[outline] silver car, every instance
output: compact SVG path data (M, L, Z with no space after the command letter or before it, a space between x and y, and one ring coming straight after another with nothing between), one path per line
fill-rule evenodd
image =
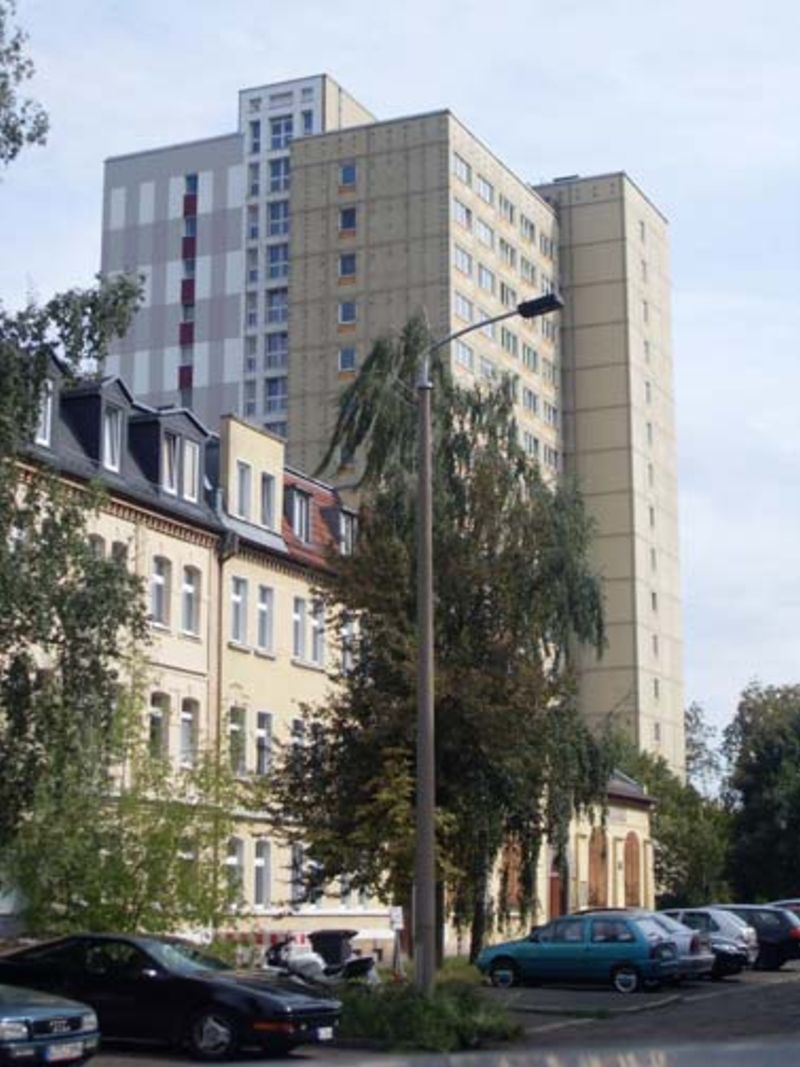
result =
M713 907L694 907L686 908L667 909L664 913L688 927L708 936L712 948L717 958L717 971L724 969L721 964L722 957L740 955L745 966L753 966L758 955L759 950L757 933L754 928L732 913Z
M697 978L711 975L715 964L715 957L710 948L709 939L664 912L653 912L652 917L665 931L678 948L679 960L679 978Z

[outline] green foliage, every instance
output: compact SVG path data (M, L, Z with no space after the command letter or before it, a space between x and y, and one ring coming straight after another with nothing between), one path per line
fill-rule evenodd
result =
M605 749L591 738L575 707L573 678L565 667L566 645L573 639L603 645L601 593L587 562L591 527L574 487L549 488L517 442L510 380L495 390L467 392L453 384L443 357L432 360L434 444L434 533L438 862L455 920L471 928L474 955L485 934L491 875L503 844L512 838L521 863L522 912L532 906L538 848L545 832L563 843L574 803L602 802L610 764ZM331 583L320 592L337 629L357 621L353 669L339 679L342 688L321 706L306 709L308 745L287 748L272 779L268 804L277 828L307 846L319 881L341 875L381 896L408 903L412 870L417 666L416 583L415 411L409 402L420 356L430 343L424 323L415 318L397 337L378 341L356 382L345 392L329 456L366 447L358 544L352 557L331 556Z
M483 1000L475 985L449 983L438 986L430 997L409 985L387 985L376 987L351 986L336 994L343 1000L343 1012L339 1032L341 1037L373 1041L389 1049L404 1050L418 1049L439 1052L453 1052L478 1048L485 1044L510 1040L520 1035L520 1027L511 1021L505 1009Z
M12 26L11 21L16 11L16 0L0 0L0 163L6 165L14 159L26 144L44 144L50 123L46 114L36 102L18 96L18 87L32 77L34 72L33 63L26 53L27 35L17 27Z
M742 694L735 718L725 731L724 749L730 768L726 784L726 799L732 811L733 827L730 861L730 877L739 898L750 900L768 900L796 894L800 885L800 855L796 846L800 829L800 686L765 687L753 682Z
M237 807L238 787L226 764L212 751L201 752L194 767L177 773L167 761L150 753L144 731L141 674L137 667L132 685L118 695L111 744L94 750L91 737L80 754L73 754L57 779L50 775L40 780L14 840L4 853L5 874L21 895L26 928L35 933L66 933L85 929L126 932L161 932L184 928L215 928L236 902L238 893L225 876L225 847L233 826L231 813Z
M682 782L662 757L646 752L638 752L629 740L618 740L618 766L645 787L657 804L651 816L651 833L654 845L654 870L659 906L699 905L727 897L726 862L731 834L731 818L719 799L706 797L692 784ZM693 704L687 736L695 738L696 723L703 724L702 710Z
M146 638L145 611L140 580L114 561L97 558L88 545L87 522L103 502L100 492L64 483L54 473L29 463L25 454L36 426L44 381L51 360L56 356L67 377L78 372L87 358L100 364L110 338L125 330L138 298L138 284L124 277L113 282L102 281L96 289L58 295L41 308L31 305L13 316L0 310L0 493L0 731L0 850L13 838L20 819L32 801L36 784L46 779L58 780L79 753L90 749L101 763L106 760L122 661L131 644Z

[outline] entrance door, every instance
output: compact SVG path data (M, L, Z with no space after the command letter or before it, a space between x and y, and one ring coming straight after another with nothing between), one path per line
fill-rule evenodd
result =
M625 907L641 907L641 883L640 860L640 848L638 836L635 832L630 831L625 838L624 857L625 903Z
M565 914L568 910L567 893L567 887L562 876L558 860L554 858L551 867L549 879L549 917L552 919Z
M607 837L605 831L600 827L595 827L592 832L589 843L589 870L588 903L589 907L608 907L608 856Z

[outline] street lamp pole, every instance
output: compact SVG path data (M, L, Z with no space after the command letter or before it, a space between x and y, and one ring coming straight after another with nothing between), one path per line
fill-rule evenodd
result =
M415 851L413 916L414 922L414 956L416 985L422 992L429 993L433 990L436 965L435 773L434 660L433 559L432 508L432 449L430 357L438 350L459 337L490 324L518 315L524 318L534 318L562 308L563 300L554 292L541 297L520 303L514 309L470 325L430 345L422 360L417 381L418 401L418 522L417 541L418 607L418 641Z

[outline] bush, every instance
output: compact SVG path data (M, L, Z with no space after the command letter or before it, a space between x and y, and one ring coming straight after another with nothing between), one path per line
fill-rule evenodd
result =
M376 987L351 986L337 993L344 1004L339 1036L343 1038L367 1040L388 1048L400 1050L418 1049L440 1052L452 1052L480 1047L486 1043L508 1040L519 1035L519 1028L502 1008L484 1001L475 986L459 983L445 983L438 986L429 997L410 985L387 985Z

